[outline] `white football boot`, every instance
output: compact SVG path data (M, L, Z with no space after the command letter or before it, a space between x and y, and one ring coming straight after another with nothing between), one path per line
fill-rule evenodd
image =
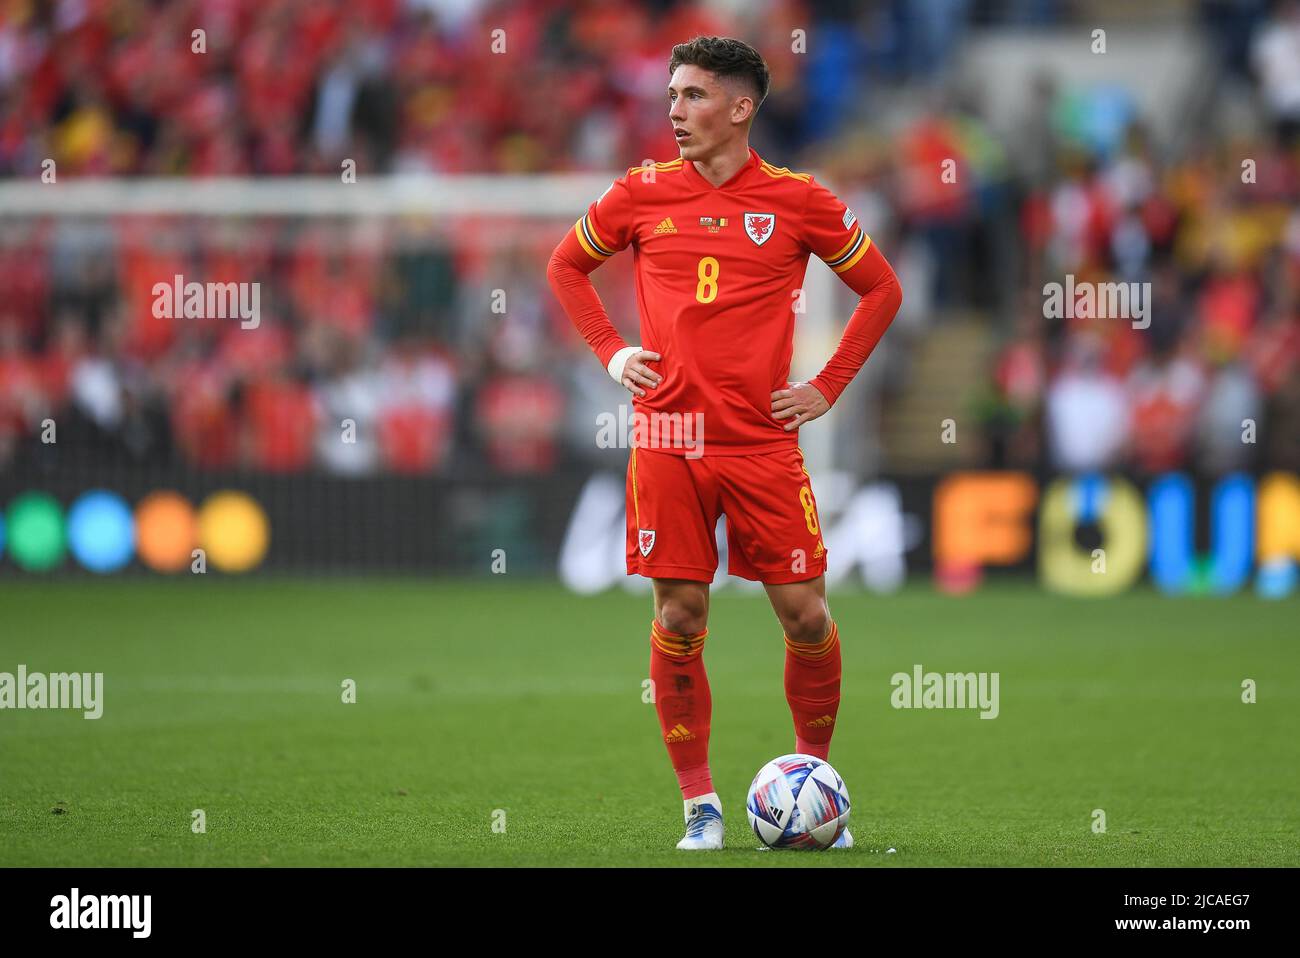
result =
M717 793L708 793L684 801L684 813L686 829L684 836L675 847L681 850L720 850L723 846L723 835L724 831L720 799Z
M841 833L838 839L832 844L831 848L852 848L854 843L851 833L846 827Z

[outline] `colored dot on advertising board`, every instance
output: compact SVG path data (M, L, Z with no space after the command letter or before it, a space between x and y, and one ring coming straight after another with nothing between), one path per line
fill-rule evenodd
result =
M144 564L158 572L174 572L185 568L192 560L192 551L198 543L198 529L193 507L185 497L172 490L158 490L147 495L137 506L135 516L138 555Z
M68 544L75 558L90 571L103 574L116 571L130 562L135 549L135 526L131 511L121 496L104 490L91 490L80 496L69 509L67 525Z
M206 499L200 508L198 518L199 544L205 551L208 560L217 569L228 572L241 572L249 570L261 562L269 545L269 523L265 513L258 503L245 493L227 490L214 493Z
M16 497L10 504L7 520L9 550L15 563L28 572L45 572L57 567L63 560L66 551L65 532L61 505L53 496L43 492L29 492Z

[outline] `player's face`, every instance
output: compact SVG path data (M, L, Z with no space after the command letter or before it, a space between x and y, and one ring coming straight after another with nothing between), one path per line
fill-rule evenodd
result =
M735 93L712 73L694 65L680 65L672 75L668 89L671 121L682 158L688 160L703 160L743 131L744 109Z

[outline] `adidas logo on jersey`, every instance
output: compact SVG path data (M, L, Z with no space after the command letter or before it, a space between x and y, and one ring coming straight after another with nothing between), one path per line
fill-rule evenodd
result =
M695 734L688 729L683 724L679 723L665 735L665 742L668 744L680 743L694 740L696 738Z
M669 233L676 233L678 232L670 217L665 217L655 228L653 231L654 234Z
M817 719L811 720L805 723L806 727L817 728L825 728L833 725L836 719L828 714Z

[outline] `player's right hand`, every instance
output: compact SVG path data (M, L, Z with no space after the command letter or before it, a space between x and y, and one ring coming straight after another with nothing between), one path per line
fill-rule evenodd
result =
M661 361L661 355L655 352L627 346L627 356L622 358L617 352L611 360L609 371L612 377L635 395L643 398L646 394L643 387L655 388L662 382L663 376L649 367L646 363ZM621 357L623 361L621 369L617 368Z

